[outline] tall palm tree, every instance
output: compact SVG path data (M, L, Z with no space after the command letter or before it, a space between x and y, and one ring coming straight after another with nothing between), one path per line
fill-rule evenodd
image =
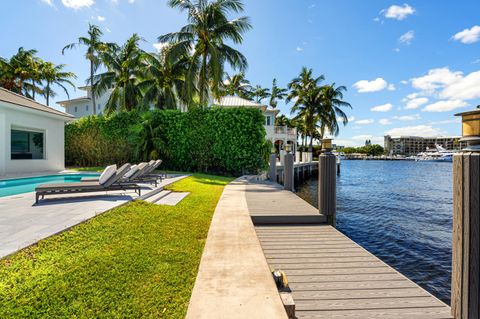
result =
M178 32L169 33L161 36L157 39L163 43L172 43L172 51L181 56L190 55L191 59L186 79L187 90L193 98L193 92L198 91L200 104L205 107L211 94L217 100L220 96L220 85L224 71L224 64L228 63L233 69L243 71L247 66L247 60L241 53L224 42L230 40L235 44L240 44L243 40L242 34L250 29L251 25L248 17L241 17L231 20L226 17L230 12L237 13L243 12L244 6L241 0L216 0L212 1L206 0L169 0L169 6L188 12L188 23Z
M100 58L100 55L110 50L116 50L116 44L101 41L101 37L103 36L103 32L95 25L89 24L88 35L85 37L79 37L77 43L72 43L66 46L62 50L62 55L66 50L75 48L76 46L83 45L87 47L85 57L90 63L90 76L87 80L87 84L90 84L91 88L92 96L93 110L93 114L96 114L96 84L94 80L95 74L102 62Z
M37 50L26 50L21 46L16 53L9 59L1 58L0 61L0 84L1 86L19 94L22 94L31 97L36 93L40 92L40 89L36 86L38 79L38 64L40 60L36 56Z
M270 97L270 93L268 88L264 88L259 85L256 85L251 91L249 94L249 97L257 103L261 103L262 100L267 98Z
M291 128L293 128L294 127L291 119L286 116L283 114L281 115L276 117L275 120L275 125L278 126L285 126Z
M225 79L221 85L221 92L222 96L229 95L236 95L243 98L247 98L251 88L250 82L246 79L244 74L245 73L241 72L232 76L227 73Z
M167 49L157 54L152 54L144 53L144 59L146 64L145 69L144 79L138 84L140 89L143 93L143 105L153 105L158 108L174 109L187 103L187 99L185 95L185 77L188 67L189 60L184 57L174 60L169 58L169 50Z
M14 92L19 93L21 92L21 86L15 73L15 69L13 65L10 63L9 59L7 59L0 57L0 87L1 87Z
M277 80L273 79L272 87L270 95L270 99L269 104L272 108L276 108L277 104L278 104L278 100L282 100L286 98L288 95L288 90L284 88L281 88L277 86Z
M144 60L145 54L139 47L139 43L142 39L137 34L133 34L119 50L109 50L102 53L101 58L107 69L107 71L95 77L96 89L95 93L100 95L109 89L113 87L110 97L106 104L105 109L107 114L116 110L117 112L124 111L129 111L138 108L145 108L142 102L143 97L138 83L144 74L145 66Z
M323 138L325 129L329 129L327 130L336 137L339 133L339 127L337 118L341 119L345 126L348 122L348 118L346 114L341 108L352 108L351 104L343 100L343 93L347 90L345 86L341 86L335 87L335 83L329 85L325 85L321 87L321 96L322 100L321 107L318 111L321 123L321 138Z
M46 101L48 107L49 105L50 97L55 97L56 93L52 88L53 85L56 85L63 89L69 99L69 94L67 89L65 85L67 84L75 88L75 86L70 79L75 79L76 75L72 72L63 71L65 64L55 65L50 62L43 62L40 67L40 79L46 82L44 90L44 94Z

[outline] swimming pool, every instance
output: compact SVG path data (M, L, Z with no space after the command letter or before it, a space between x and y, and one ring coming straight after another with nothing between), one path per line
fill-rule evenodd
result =
M0 197L21 194L34 191L36 186L41 184L56 183L80 182L81 178L86 177L98 176L100 174L94 173L75 173L73 174L65 174L42 176L36 177L20 178L4 180L0 180Z

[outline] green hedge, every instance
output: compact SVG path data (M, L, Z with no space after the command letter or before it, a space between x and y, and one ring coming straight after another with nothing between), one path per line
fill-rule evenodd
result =
M73 166L101 166L114 163L121 164L127 162L134 163L160 157L164 161L163 168L167 169L198 172L211 172L220 174L237 175L247 172L256 172L265 166L271 145L265 140L264 117L258 109L236 108L230 109L214 108L213 109L184 112L173 110L156 110L143 113L134 112L122 113L108 117L94 116L83 118L66 126L66 164Z

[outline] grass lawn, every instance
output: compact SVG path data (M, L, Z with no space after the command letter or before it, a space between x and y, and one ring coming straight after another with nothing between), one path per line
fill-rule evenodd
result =
M197 174L169 186L171 190L192 192L175 207L154 205L144 202L134 202L105 213L60 234L46 239L9 257L0 260L0 318L183 318L186 312L212 215L224 187L232 179L223 177Z

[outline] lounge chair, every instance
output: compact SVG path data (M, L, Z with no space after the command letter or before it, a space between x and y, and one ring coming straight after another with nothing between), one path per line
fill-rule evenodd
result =
M125 174L119 182L124 184L133 183L137 183L141 182L154 184L156 188L158 185L158 178L150 175L146 176L159 165L155 165L157 161L150 161L149 163L143 162L137 165L132 166L129 171ZM90 182L97 181L100 179L97 177L90 177L86 178L82 178L81 181L84 182Z
M126 191L127 190L134 190L140 197L141 193L141 188L139 185L132 183L122 183L121 179L130 169L130 164L126 164L117 170L115 165L110 166L105 169L98 181L51 184L44 184L37 186L35 190L36 194L36 203L38 203L39 199L43 199L47 195L55 195L79 193L100 192L120 190Z

